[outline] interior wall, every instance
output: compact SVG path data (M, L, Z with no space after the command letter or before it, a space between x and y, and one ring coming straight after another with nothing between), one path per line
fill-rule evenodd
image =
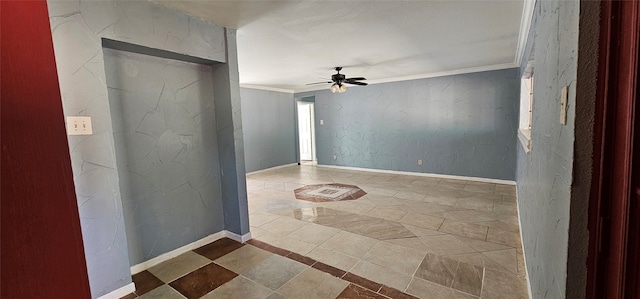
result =
M578 27L580 3L576 1L557 1L537 1L534 13L533 40L527 42L535 44L534 51L535 62L533 96L533 114L531 136L532 150L527 154L520 145L518 151L517 184L518 202L524 250L533 298L564 298L566 294L568 242L569 234L571 191L574 157L577 62L578 42ZM562 86L569 86L568 96L567 125L560 124L560 107L559 103Z
M296 162L296 139L295 131L296 121L294 117L294 98L292 93L279 92L245 88L240 88L242 107L243 131L245 143L245 160L247 172L255 171Z
M333 165L403 171L511 180L515 179L516 146L520 83L517 68L432 78L370 85L366 87L350 87L347 92L334 94L327 90L299 93L296 97L314 95L316 100L316 135L318 164ZM423 160L423 166L418 165L418 160Z
M134 265L193 242L224 229L224 220L220 186L220 171L217 145L211 67L191 63L108 49L104 49L104 56L115 145L130 263Z
M217 143L221 169L221 189L225 223L225 228L237 233L242 233L244 227L248 233L248 224L242 143L235 31L216 26L194 17L172 11L148 1L67 1L49 0L48 7L62 100L65 115L79 115L92 117L93 135L72 136L68 138L92 297L96 298L131 284L131 275L116 158L112 119L109 106L102 43L103 38L176 53L222 63L212 68L214 94Z

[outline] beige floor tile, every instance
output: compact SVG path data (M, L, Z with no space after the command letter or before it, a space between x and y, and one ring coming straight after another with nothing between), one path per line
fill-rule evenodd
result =
M484 268L488 268L497 270L502 271L508 271L504 267L498 264L481 253L475 252L476 253L471 253L451 255L447 255L448 258L467 263L472 264Z
M287 299L287 298L280 294L276 292L274 292L265 299Z
M267 287L273 290L277 289L306 269L310 266L295 261L288 258L277 255L273 255L260 263L250 270L243 273L242 275L259 284Z
M426 195L424 199L423 197L423 202L427 202L439 204L449 206L453 206L457 203L457 198L453 197L440 196L432 195Z
M515 196L516 192L516 186L514 185L509 185L497 184L494 191L495 194L500 194L504 195Z
M463 189L463 191L467 191L477 193L486 193L493 194L495 190L496 186L497 185L493 183L473 182L468 182Z
M397 289L403 291L405 290L411 280L412 275L407 275L396 272L387 268L364 261L361 261L353 267L350 272L368 279Z
M362 260L387 268L406 275L413 275L425 256L425 252L419 250L398 245L387 242L378 242L362 259Z
M410 294L422 299L470 299L479 298L474 296L446 287L418 278L414 278L407 289L406 293Z
M419 201L425 198L425 194L413 192L397 192L394 196L395 198L409 200Z
M405 206L388 206L386 207L377 207L370 210L366 215L387 220L394 221L398 221L404 217L407 213L407 211L403 211L401 207Z
M464 180L446 179L441 179L437 185L435 186L441 188L445 188L459 190L463 189L464 187L467 183L468 182Z
M402 203L401 201L393 197L389 196L378 195L372 194L368 194L364 197L368 200L373 203L377 206L382 206L397 205Z
M519 226L515 224L507 223L502 221L496 220L493 221L477 222L476 223L490 227L496 228L512 232L518 233L519 231Z
M262 299L266 298L273 293L270 289L246 278L242 276L239 276L210 292L201 298L202 299L229 298L258 299Z
M475 249L480 252L489 251L494 251L499 250L510 249L511 247L499 244L488 242L483 241L459 236L456 236L456 238L462 241L471 247Z
M250 227L251 237L254 238L258 238L258 237L267 233L269 232L265 230L258 227L254 227L252 226Z
M517 233L491 227L489 228L486 241L489 242L500 244L516 248L521 247L520 242L520 237L519 233Z
M490 212L494 210L494 202L489 200L474 199L466 198L462 199L462 198L456 202L455 207L463 209L469 209Z
M447 234L436 230L429 229L417 226L407 224L403 224L404 227L411 231L414 235L419 236L425 236L440 235Z
M189 273L212 262L210 260L192 251L185 252L186 253L150 268L147 270L164 282L168 283Z
M277 292L290 299L297 299L301 298L310 299L334 299L347 287L349 283L336 277L313 268L309 268L291 280L280 288Z
M362 203L355 201L343 201L339 202L333 204L335 205L329 207L339 210L345 211L356 214L365 214L372 209L376 207L375 205L368 204Z
M428 248L428 251L441 255L446 255L467 253L476 252L476 250L466 244L458 239L454 236L446 234L448 235L425 236L419 237L422 241Z
M488 227L478 224L470 223L448 219L446 219L442 224L439 231L455 235L484 241L486 238Z
M481 298L504 299L524 299L528 298L528 293L526 289L526 281L522 278L516 276L516 275L506 272L498 271L490 269L485 269L485 275L483 288Z
M257 212L259 213L254 213L250 215L249 220L250 225L253 226L258 227L262 225L272 221L278 218L280 218L279 217L270 213L262 212Z
M498 219L494 218L495 214L482 211L472 210L457 210L459 211L454 211L443 213L442 217L450 219L472 223L487 221L493 221Z
M349 222L343 224L345 230L360 235L380 240L414 237L416 236L401 224L397 222L380 219L363 215L360 220Z
M375 239L367 237L344 231L342 231L324 243L320 245L320 247L342 253L353 257L360 258L364 256L368 251L376 245L379 241Z
M288 234L298 229L307 224L306 222L301 221L294 219L282 217L278 217L278 218L259 226L260 228L273 233L284 235Z
M419 250L422 252L427 252L428 248L418 237L410 237L410 238L388 239L387 239L383 241L387 242L402 246Z
M302 255L305 255L312 250L317 247L317 245L305 242L288 236L273 234L266 238L258 239L260 240L274 246L282 248Z
M420 265L415 275L416 277L448 287L476 296L480 295L482 287L483 275L483 268L467 263L446 257L428 253Z
M313 244L320 245L340 231L339 229L324 226L312 223L309 223L288 234L288 236L308 243Z
M360 261L360 259L337 252L320 247L317 247L308 253L307 256L329 265L345 271L349 271L352 267Z
M142 299L184 299L187 297L185 297L174 289L168 285L163 285L137 298Z
M242 247L215 260L215 263L235 272L241 274L253 268L260 263L274 254L263 250L253 246L242 246Z
M444 218L437 217L420 214L419 213L409 212L400 221L401 223L406 224L417 226L433 230L437 230L441 227L439 226L444 222Z
M379 188L376 188L369 190L367 193L378 195L389 196L394 196L398 191L390 189Z
M514 274L518 274L518 263L516 249L515 248L511 249L494 251L483 252L482 254L503 267L507 270Z

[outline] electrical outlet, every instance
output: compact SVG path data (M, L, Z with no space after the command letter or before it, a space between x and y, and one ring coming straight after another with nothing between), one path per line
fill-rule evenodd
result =
M333 158L333 160L337 160L337 155L334 155Z
M322 124L323 126L324 122L321 118L320 123L321 126Z
M92 130L91 117L81 116L67 116L67 125L68 135L92 135Z
M421 160L418 160L418 165L421 166L423 165L423 160L419 159Z

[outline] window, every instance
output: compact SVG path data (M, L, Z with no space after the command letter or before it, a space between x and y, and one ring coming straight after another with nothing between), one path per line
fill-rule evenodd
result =
M533 61L529 61L521 79L520 111L519 118L519 124L518 137L524 148L525 152L529 153L531 149L531 131L532 121L534 76L533 67Z

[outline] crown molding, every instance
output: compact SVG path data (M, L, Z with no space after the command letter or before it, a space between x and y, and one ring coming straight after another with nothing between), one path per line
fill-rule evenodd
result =
M295 90L289 89L278 88L266 86L257 85L245 84L240 84L240 87L243 88L261 90L272 91L277 92L288 93L292 94L295 93Z
M406 81L446 76L463 74L497 70L513 68L519 67L519 65L514 63L503 63L505 64L500 64L477 67L467 68L449 71L428 73L415 75L396 77L382 79L370 80L366 80L369 85L402 81ZM295 89L295 93L315 91L328 89L327 85L323 87L313 86L315 87L307 87L299 89ZM350 85L349 88L353 88Z
M532 21L533 14L536 0L524 0L524 4L523 9L521 21L519 33L519 37L517 45L514 63L519 66L521 65L527 42Z

